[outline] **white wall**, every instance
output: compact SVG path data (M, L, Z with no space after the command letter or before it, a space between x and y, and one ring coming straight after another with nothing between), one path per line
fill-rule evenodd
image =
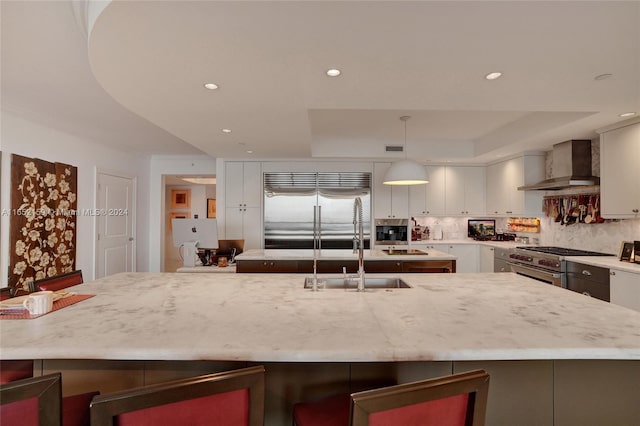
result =
M146 219L149 215L149 192L145 189L149 188L149 159L134 156L127 152L117 151L85 139L47 127L3 110L0 148L2 152L2 175L0 181L1 192L0 207L5 211L10 210L10 175L11 153L53 162L61 162L78 167L78 210L96 208L96 174L98 170L124 176L137 178L137 194L136 261L138 271L146 271L149 263L148 255L149 251L149 229L146 225ZM87 216L77 216L76 268L82 270L85 279L93 279L95 275L95 217ZM9 251L9 230L10 216L2 215L0 223L0 275L3 287L8 284Z
M198 156L152 156L150 167L150 181L149 192L151 213L148 217L149 241L149 271L158 272L163 270L162 264L165 236L165 186L163 176L168 175L216 175L216 159L205 155ZM202 217L206 217L206 211Z

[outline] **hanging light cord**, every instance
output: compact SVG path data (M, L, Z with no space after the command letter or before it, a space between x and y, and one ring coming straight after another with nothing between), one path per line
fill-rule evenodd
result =
M409 158L408 157L407 152L407 121L412 117L408 116L402 116L401 115L400 120L404 122L404 150L403 148L405 159Z

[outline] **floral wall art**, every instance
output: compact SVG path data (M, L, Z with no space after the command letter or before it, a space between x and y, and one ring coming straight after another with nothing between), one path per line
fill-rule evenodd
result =
M67 164L53 163L38 159L24 157L14 154L12 158L11 171L11 190L10 245L11 250L8 282L14 294L29 292L29 285L32 281L74 271L76 255L77 168Z

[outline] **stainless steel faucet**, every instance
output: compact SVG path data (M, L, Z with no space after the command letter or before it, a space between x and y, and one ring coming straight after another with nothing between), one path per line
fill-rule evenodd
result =
M354 250L355 252L356 238L356 225L359 224L357 228L358 234L357 242L358 250L358 266L357 291L365 291L365 278L364 263L363 259L364 255L364 237L363 212L362 201L360 197L356 197L354 204L354 214L353 218L354 228Z

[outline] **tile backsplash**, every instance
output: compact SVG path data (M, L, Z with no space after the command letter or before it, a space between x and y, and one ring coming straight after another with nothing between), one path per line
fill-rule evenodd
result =
M640 219L630 220L609 221L599 224L582 224L578 223L566 226L555 222L552 218L541 218L540 245L558 246L617 254L622 241L629 241L640 240Z
M586 224L578 223L566 226L555 222L552 218L541 217L541 230L539 234L525 233L515 233L519 236L526 236L539 239L539 245L556 246L617 254L622 241L640 240L640 219L630 220L609 221L598 224ZM443 239L448 240L459 240L467 238L467 221L470 217L414 217L419 226L427 226L432 230L434 225L440 225L443 230ZM507 225L507 218L496 218L496 230L506 230ZM485 217L474 217L474 219L481 219Z

